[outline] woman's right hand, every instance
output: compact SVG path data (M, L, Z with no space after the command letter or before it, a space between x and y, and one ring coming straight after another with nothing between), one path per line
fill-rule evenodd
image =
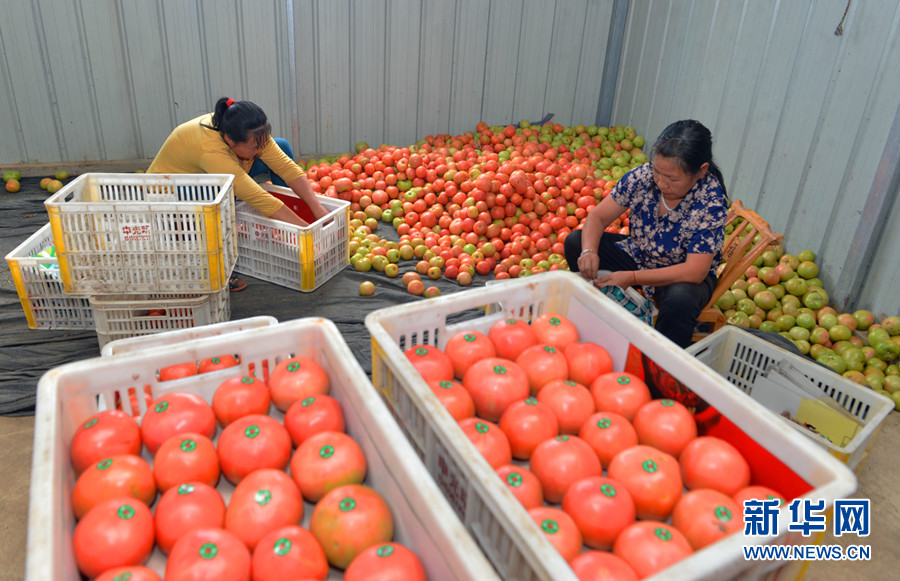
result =
M582 277L589 281L593 281L596 277L599 267L599 257L596 251L589 251L587 252L582 252L577 261L578 270Z

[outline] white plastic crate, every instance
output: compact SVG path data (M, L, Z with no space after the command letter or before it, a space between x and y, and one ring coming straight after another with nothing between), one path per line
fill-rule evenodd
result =
M190 295L177 295L157 294L143 295L133 294L111 295L92 295L89 299L94 315L99 344L101 348L111 341L154 334L174 330L184 330L230 320L230 290L226 288L215 292Z
M46 200L64 288L67 292L83 294L162 293L182 294L212 292L226 288L237 254L234 227L233 175L222 174L119 174L90 173L80 175Z
M272 326L278 324L277 318L269 316L257 316L185 329L166 331L151 335L145 335L108 342L101 348L101 356L107 357L113 355L143 351L151 348L168 346L181 343L185 341L214 336L255 328Z
M37 257L35 256L53 245L53 238L49 222L8 254L6 259L30 329L94 329L94 319L87 295L76 295L67 293L61 280L58 257Z
M329 213L305 228L264 217L254 208L243 202L238 203L236 209L238 255L235 271L293 289L305 292L313 291L329 280L349 264L349 202L324 196L317 197ZM260 184L268 191L286 196L293 196L291 189L265 184Z
M70 497L75 477L69 461L68 447L75 429L89 416L122 400L126 412L141 416L146 410L146 399L128 395L148 391L155 398L174 391L190 391L210 401L215 390L225 379L253 373L264 379L280 360L295 356L312 358L326 369L331 382L330 395L341 403L346 421L346 431L362 447L368 465L366 483L380 492L388 502L395 520L394 540L412 549L422 560L429 579L455 581L473 580L500 581L498 576L476 545L425 470L334 324L322 318L307 318L270 326L203 338L146 351L91 359L60 366L47 372L39 381L38 388L27 541L26 581L77 581L81 578L76 568L70 539L75 526ZM215 356L230 352L240 357L240 366L167 382L157 382L157 370L168 365ZM147 564L161 573L165 566L165 556L156 548ZM223 477L218 487L227 502L234 488ZM308 527L313 505L305 503L303 525ZM329 581L343 578L339 571L332 569ZM284 415L272 406L272 416L282 421Z
M729 324L687 348L688 352L720 374L757 401L761 396L754 395L754 389L765 377L770 370L779 372L797 384L802 382L827 396L862 423L862 429L848 442L833 443L814 434L794 423L789 424L829 451L852 469L858 470L871 451L884 420L895 408L892 401L866 387L859 385L804 357L799 356ZM777 399L766 406L775 414L780 414L783 410L770 407Z
M543 579L575 581L575 575L453 420L403 353L412 346L426 344L442 348L453 334L470 329L486 333L493 324L510 316L529 320L548 311L567 317L577 326L582 340L594 342L608 349L617 370L624 370L633 348L643 354L645 369L663 369L663 375L685 384L719 414L717 423L706 433L727 439L740 449L750 464L754 482L770 486L789 496L823 500L828 510L836 499L855 493L857 481L852 471L782 422L745 394L732 388L723 378L591 286L575 273L557 271L523 279L512 280L419 302L382 309L369 314L365 321L373 340L372 382L385 398L415 448L465 524L474 535L503 578L524 581ZM737 577L755 579L771 575L788 578L801 563L745 561L742 546L761 544L805 544L822 540L788 531L789 510L783 507L778 536L758 537L731 535L658 574L653 579L725 579Z

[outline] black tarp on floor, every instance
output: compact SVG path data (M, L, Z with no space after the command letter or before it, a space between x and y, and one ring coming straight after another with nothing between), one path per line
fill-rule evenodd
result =
M399 277L391 279L379 273L359 273L349 266L314 292L304 293L252 278L242 277L250 284L245 290L231 294L231 320L261 315L273 316L281 321L312 316L322 317L333 320L367 374L371 369L371 348L370 337L364 325L365 315L374 310L410 301L427 300L407 293ZM34 413L37 381L47 370L66 363L99 356L101 351L94 330L30 330L6 260L0 266L0 415L25 415ZM40 178L24 178L19 193L9 193L0 188L0 254L7 255L49 221L43 202L49 194L40 188ZM454 282L442 279L428 282L439 287L444 294L461 290ZM367 297L359 296L358 287L366 279L376 284L376 295ZM396 233L388 224L380 225L378 234L387 238L398 239ZM400 273L413 269L414 262L403 262ZM488 278L477 276L473 286L482 286Z

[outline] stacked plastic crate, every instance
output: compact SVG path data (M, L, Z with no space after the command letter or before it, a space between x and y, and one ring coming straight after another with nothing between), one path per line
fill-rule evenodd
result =
M45 201L50 222L6 257L30 328L40 329L96 329L101 347L112 340L220 322L230 318L228 281L236 261L235 214L231 175L209 174L154 175L90 173L79 176Z

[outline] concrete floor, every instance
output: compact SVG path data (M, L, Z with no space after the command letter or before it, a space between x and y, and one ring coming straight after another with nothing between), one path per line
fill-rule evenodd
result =
M900 497L897 493L897 484L900 480L900 463L897 459L895 446L900 442L900 413L892 413L884 422L873 452L861 469L857 497L871 499L871 534L866 539L847 534L837 539L829 534L822 543L871 545L871 560L867 562L810 562L803 579L807 581L829 581L838 579L845 581L898 578L896 544L900 536ZM24 578L27 515L29 498L29 479L32 456L33 417L0 417L0 581L16 581Z

